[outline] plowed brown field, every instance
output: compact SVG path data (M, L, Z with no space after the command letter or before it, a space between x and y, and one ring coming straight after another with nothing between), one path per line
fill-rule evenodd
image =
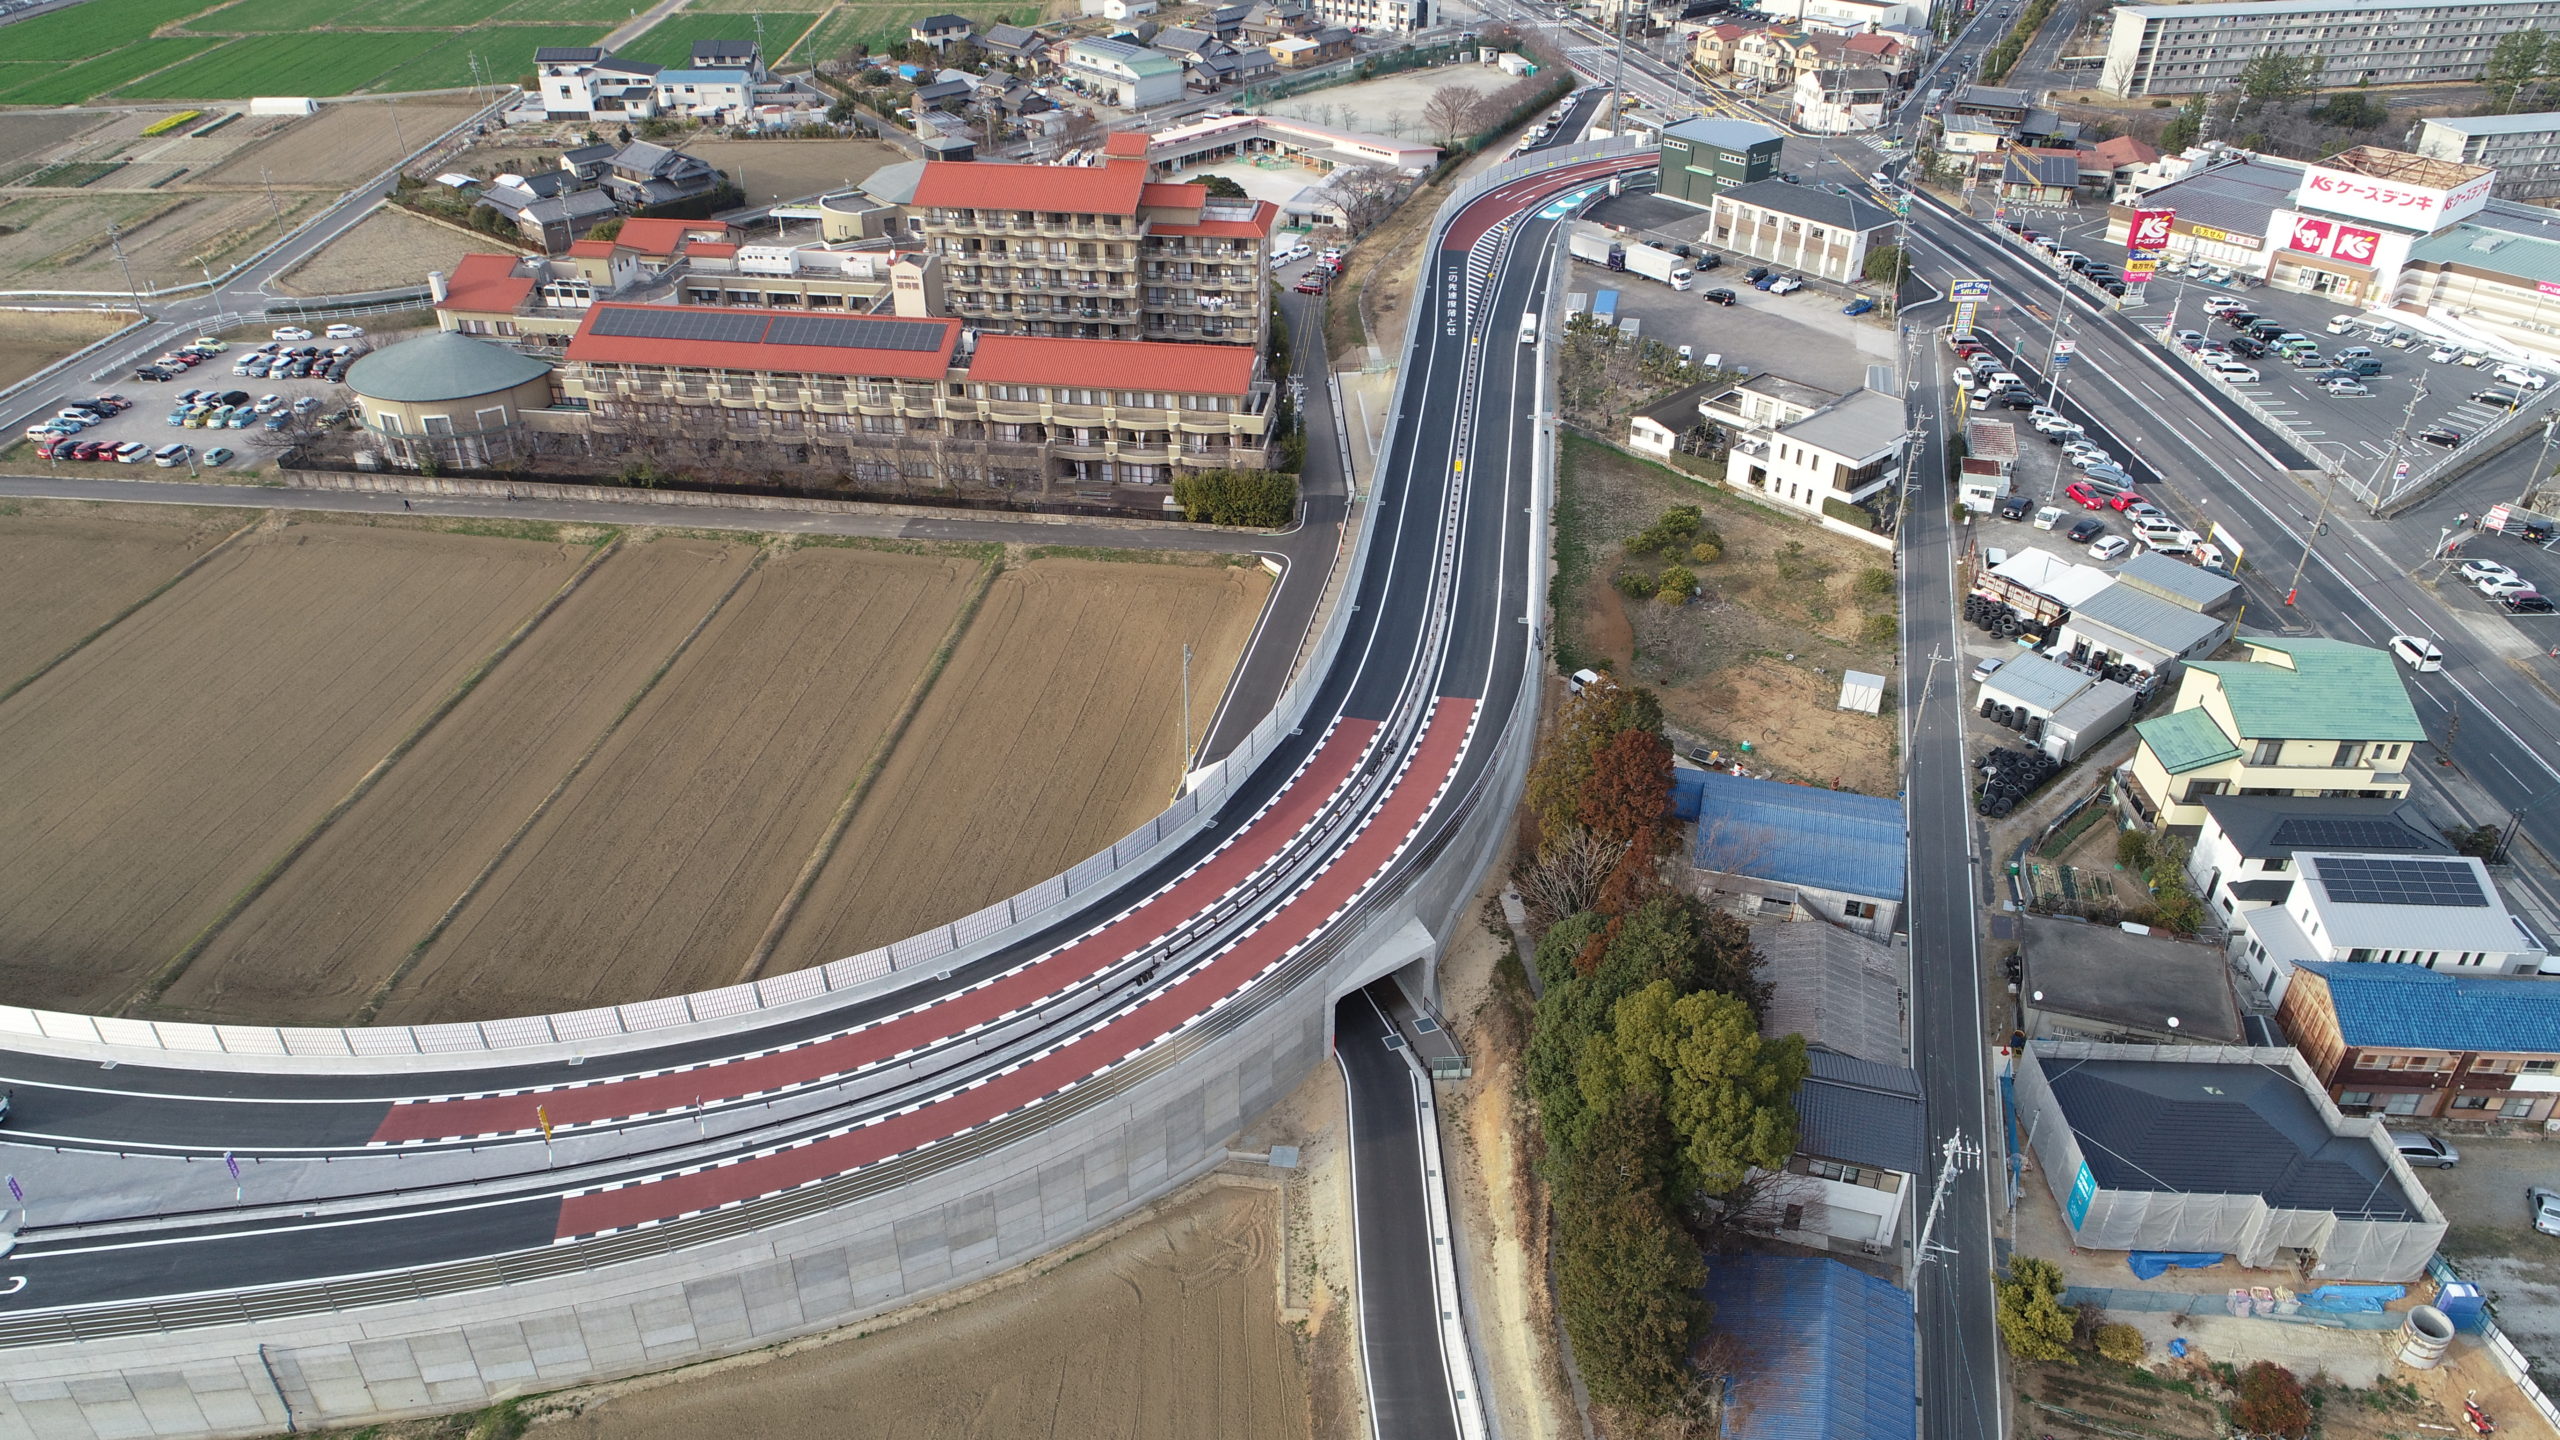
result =
M0 707L0 993L23 1003L82 1009L110 1008L177 951L289 843L318 820L518 624L556 592L587 554L561 545L333 523L286 523L249 537Z
M607 744L402 985L378 1018L387 1023L460 1020L636 1000L735 981L800 869L949 628L977 577L977 562L833 548L804 548L766 563Z
M193 559L248 522L239 512L156 506L116 506L17 500L0 512L0 647L0 692L5 690L177 574Z
M199 957L154 1013L191 1018L331 1025L346 1023L499 854L742 573L755 553L750 543L668 538L628 545L607 560L359 803L348 811Z
M767 970L791 969L839 958L960 917L1049 877L1113 842L1169 802L1181 769L1181 646L1192 644L1191 707L1195 742L1223 691L1271 585L1260 568L1042 559L1003 574L872 791Z

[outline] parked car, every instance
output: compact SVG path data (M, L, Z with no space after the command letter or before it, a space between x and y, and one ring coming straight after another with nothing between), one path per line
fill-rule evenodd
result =
M2029 497L2022 495L2010 495L2000 499L1994 508L2000 519L2012 521L2024 519L2033 503Z
M2248 365L2234 361L2213 365L2213 371L2228 383L2235 384L2256 383L2260 378L2260 372Z
M326 338L341 340L359 338L365 334L363 327L347 323L335 323L325 327ZM1339 251L1327 251L1328 258L1338 258Z
M2335 376L2322 382L2322 389L2330 395L2340 397L2366 397L2374 393L2370 387L2355 379L2343 376Z
M2527 1189L2528 1208L2533 1230L2548 1235L2560 1235L2560 1191L2548 1187L2534 1186Z
M2086 544L2093 541L2105 532L2105 527L2103 522L2094 517L2085 517L2070 527L2066 534L2066 539L2073 543Z
M161 468L173 468L187 463L193 452L192 447L183 443L173 443L163 447L153 455L154 464Z
M2452 1168L2459 1163L2460 1155L2454 1147L2435 1137L2414 1132L2390 1131L2390 1136L2400 1155L2412 1165L2446 1169Z
M214 447L203 453L202 460L205 465L218 466L229 465L236 457L236 453L227 447Z
M2550 614L2555 612L2555 606L2551 600L2535 591L2528 590L2500 597L2497 603L2510 614Z
M2446 424L2436 424L2417 431L2416 438L2420 441L2447 449L2458 448L2466 438L2465 433Z
M2457 569L2466 583L2476 583L2487 578L2518 579L2520 573L2504 563L2482 558L2470 558L2462 561Z
M313 338L313 332L299 327L287 326L274 329L271 333L274 340L281 342L304 341Z
M2486 405L2501 409L2513 409L2521 402L2522 396L2518 391L2500 386L2491 386L2472 393L2468 398L2472 403Z
M1978 682L1987 680L2005 664L2004 657L1991 657L1983 660L1974 667L1971 677Z
M1856 316L1867 314L1875 309L1875 303L1871 298L1860 296L1842 308L1845 315Z
M2092 558L2102 561L2114 560L2126 554L2131 548L2131 543L2125 537L2110 535L2096 541L2088 546L2088 553Z
M2473 581L2474 587L2484 596L2491 599L2498 599L2508 595L2529 592L2535 588L2521 577L2511 573L2504 575L2487 575Z
M152 448L140 441L129 441L115 447L114 457L118 462L128 464L137 463L149 455Z

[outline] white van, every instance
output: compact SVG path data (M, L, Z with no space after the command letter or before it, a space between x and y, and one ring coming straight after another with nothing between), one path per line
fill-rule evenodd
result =
M172 468L186 463L193 452L189 445L182 443L170 443L153 454L153 463L160 468Z
M2549 383L2549 377L2539 372L2514 365L2505 365L2494 371L2494 378L2500 382L2530 390L2540 390Z
M2410 669L2423 673L2441 671L2443 667L2443 655L2441 649L2433 642L2423 637L2407 635L2394 635L2389 642L2390 652Z

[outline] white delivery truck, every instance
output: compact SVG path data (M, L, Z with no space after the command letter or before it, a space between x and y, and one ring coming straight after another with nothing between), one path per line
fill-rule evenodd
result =
M1586 222L1576 222L1570 235L1570 252L1574 258L1614 269L1617 248L1614 236L1599 226Z
M1686 261L1666 249L1646 244L1626 246L1623 265L1627 271L1654 279L1678 291L1690 289L1693 273Z

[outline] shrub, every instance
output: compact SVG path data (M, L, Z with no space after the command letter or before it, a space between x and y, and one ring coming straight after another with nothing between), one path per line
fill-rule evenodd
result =
M2013 1355L2021 1360L2038 1361L2068 1360L2075 1323L2072 1312L2061 1305L2062 1273L2055 1263L2021 1255L2012 1260L2010 1276L1996 1281L1997 1323Z
M1654 593L1658 587L1657 579L1639 570L1627 570L1614 575L1612 583L1621 593L1632 599L1643 599Z
M1683 505L1670 508L1652 525L1626 543L1630 554L1660 553L1670 555L1699 538L1706 529L1699 507ZM1712 532L1705 532L1712 539Z
M1676 604L1685 603L1697 590L1697 581L1694 573L1682 565L1675 563L1666 566L1659 574L1654 597L1665 603Z
M2308 1432L2314 1416L2297 1379L2287 1368L2262 1360L2249 1366L2239 1377L2238 1398L2232 1406L2231 1419L2236 1429L2252 1434L2297 1440Z
M2111 1323L2099 1326L2096 1334L2095 1347L2100 1356L2120 1364L2135 1365L2142 1361L2146 1352L2146 1346L2140 1331L2130 1324Z
M1853 590L1861 599L1880 600L1889 598L1893 592L1893 577L1890 571L1881 567L1869 567L1858 574L1853 583Z
M585 238L597 240L612 240L620 234L626 222L626 216L613 216L601 222L587 232Z
M1892 613L1868 615L1862 623L1860 633L1861 642L1867 646L1880 648L1892 646L1898 638L1898 620Z
M1268 529L1287 524L1294 515L1298 496L1296 477L1285 473L1259 470L1211 470L1177 476L1174 483L1174 496L1192 522Z
M1696 564L1711 564L1721 559L1723 552L1723 547L1719 541L1701 540L1690 546L1689 559Z
M2153 857L2151 838L2147 832L2136 830L2126 830L2119 835L2116 848L2117 860L2126 870L2139 874L2148 871Z

